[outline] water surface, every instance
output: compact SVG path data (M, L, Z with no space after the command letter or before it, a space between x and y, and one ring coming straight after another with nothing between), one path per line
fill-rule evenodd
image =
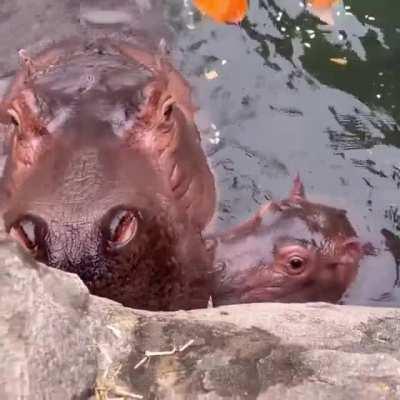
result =
M201 108L200 119L210 121L208 132L212 143L208 150L218 181L220 196L218 219L221 227L235 223L252 212L268 198L278 199L287 195L293 176L299 171L305 184L309 198L348 210L350 219L363 240L371 242L377 249L377 256L364 259L358 280L344 302L363 304L400 304L399 274L400 246L397 237L400 231L399 193L400 183L400 84L398 78L400 59L400 19L400 4L392 1L347 1L334 9L334 26L328 26L307 12L299 1L281 0L252 1L249 15L240 27L215 25L212 21L187 15L187 26L181 26L178 57L181 66L195 87ZM346 66L333 63L330 58L347 58Z

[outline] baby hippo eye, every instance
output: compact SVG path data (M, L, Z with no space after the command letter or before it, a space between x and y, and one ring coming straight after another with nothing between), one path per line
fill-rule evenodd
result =
M303 272L305 268L306 262L306 260L299 256L293 256L289 258L287 265L288 270L290 273L297 274Z
M109 238L108 243L111 249L118 249L126 245L133 239L136 234L138 226L137 218L134 211L130 210L118 210L113 216L109 225Z

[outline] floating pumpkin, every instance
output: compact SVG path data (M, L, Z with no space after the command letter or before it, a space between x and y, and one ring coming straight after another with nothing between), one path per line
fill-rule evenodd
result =
M307 0L307 7L309 12L316 16L322 21L330 25L334 25L334 19L333 10L334 6L338 4L342 0Z
M237 23L241 22L244 18L248 10L248 0L193 0L195 5L200 11L214 19L215 21L223 23Z

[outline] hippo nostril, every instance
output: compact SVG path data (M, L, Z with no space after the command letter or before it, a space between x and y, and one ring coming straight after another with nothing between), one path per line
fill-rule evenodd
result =
M45 222L40 218L36 216L30 215L25 215L10 225L8 229L10 235L13 237L29 251L36 254L41 243L43 242L47 232L47 226Z
M9 109L8 112L9 118L10 116L10 121L15 127L19 127L21 125L20 118L17 112L13 109Z
M110 250L116 250L121 248L128 244L136 235L138 227L138 213L132 210L121 208L113 209L106 218L105 225L105 234L107 246Z

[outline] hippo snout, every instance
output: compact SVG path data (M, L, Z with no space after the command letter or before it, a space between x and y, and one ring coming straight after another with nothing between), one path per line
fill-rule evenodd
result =
M81 218L83 222L75 223L71 222L65 223L57 223L54 216L46 218L32 214L26 214L19 217L14 221L10 223L8 229L11 235L19 241L22 246L39 260L52 266L68 272L77 273L85 283L89 285L101 278L109 278L111 274L109 265L111 260L118 258L118 254L133 241L138 231L140 213L132 208L121 206L116 206L105 212L97 221L90 223Z

